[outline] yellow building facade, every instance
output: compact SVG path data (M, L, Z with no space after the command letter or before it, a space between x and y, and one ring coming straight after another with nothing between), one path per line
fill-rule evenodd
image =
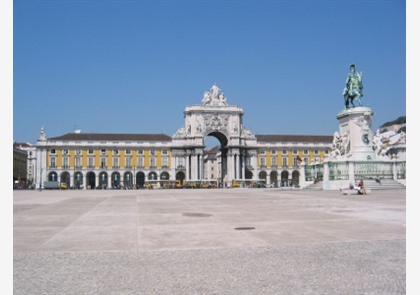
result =
M192 178L192 166L196 155L186 153L183 157L173 157L174 144L170 136L162 134L98 134L75 132L56 137L47 138L43 129L37 144L37 157L39 161L37 173L39 181L37 188L45 182L54 182L63 183L72 188L97 189L137 189L147 187L173 187L178 183L184 183L201 181L209 181L207 173L198 173L196 178ZM243 156L243 160L246 164L243 176L233 178L228 181L260 181L270 186L276 187L285 186L298 186L302 175L302 163L311 165L322 162L323 158L329 154L331 136L269 135L256 135L256 145L252 148L257 151L254 155ZM252 164L252 157L256 158L256 166ZM218 181L225 181L219 177ZM178 151L180 146L175 146ZM184 150L189 150L187 145ZM203 166L203 170L208 169Z
M244 127L243 110L240 106L228 105L227 98L217 85L213 85L203 96L201 105L187 106L184 111L184 125L172 136L161 134L120 134L75 132L48 138L43 128L36 144L37 173L38 185L42 185L46 181L64 183L70 187L82 187L88 189L131 188L142 188L150 185L158 187L175 185L177 183L194 183L207 181L210 174L206 168L206 152L205 139L210 136L216 138L221 145L217 156L218 164L217 181L225 186L242 182L260 182L272 186L298 186L302 181L306 181L303 171L305 165L318 165L329 152L334 136L292 135L255 135Z

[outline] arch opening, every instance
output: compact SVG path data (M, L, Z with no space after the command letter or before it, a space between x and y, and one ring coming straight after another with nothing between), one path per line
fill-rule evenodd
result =
M224 181L227 174L227 152L228 138L223 133L218 131L214 131L209 133L204 139L204 160L206 169L203 172L203 179L209 182L213 185L218 186Z

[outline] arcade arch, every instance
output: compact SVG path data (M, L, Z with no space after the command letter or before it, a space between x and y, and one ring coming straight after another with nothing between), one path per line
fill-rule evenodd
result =
M88 189L95 189L96 187L96 174L94 172L90 171L91 172L88 172L86 176L87 186Z
M273 171L270 172L270 185L274 187L278 187L278 172L273 170Z
M136 177L136 188L143 188L145 183L145 173L143 172L137 172Z
M53 171L49 173L48 176L48 181L58 181L58 176L56 172L54 171Z
M298 186L299 184L300 172L298 170L294 170L292 173L292 185L294 186Z
M70 173L66 171L65 171L61 173L60 178L60 182L63 183L67 184L68 187L70 187L70 182L71 176L70 178Z
M99 173L99 178L98 180L99 184L99 188L103 189L107 189L108 185L108 176L107 172L103 171Z
M259 180L263 180L264 182L264 184L267 178L267 172L265 171L260 171L259 176Z
M121 177L120 173L116 171L111 174L111 187L115 189L117 189L121 188Z
M83 174L79 171L78 171L74 173L74 180L73 178L74 187L79 188L83 185Z
M178 171L176 174L176 180L179 181L180 181L181 185L185 180L185 173L181 171Z
M158 179L157 177L157 173L153 171L149 173L148 176L148 180L154 181Z
M288 186L289 186L289 172L286 170L285 170L281 172L281 180L280 185L281 187Z
M124 173L123 178L124 188L133 188L134 184L133 181L133 175L132 173L127 171L127 172Z

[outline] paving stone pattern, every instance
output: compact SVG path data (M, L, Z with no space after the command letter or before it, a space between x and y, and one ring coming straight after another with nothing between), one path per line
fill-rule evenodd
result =
M216 189L212 190L179 190L35 191L14 191L14 294L260 294L406 294L405 190L374 191L368 196L344 196L338 191L286 191L275 189Z

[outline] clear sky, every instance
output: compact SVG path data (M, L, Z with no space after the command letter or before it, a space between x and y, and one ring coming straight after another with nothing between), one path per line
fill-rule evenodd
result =
M204 92L215 83L222 89L230 105L240 105L244 110L244 126L255 134L298 134L331 135L338 129L337 113L345 107L342 93L350 64L356 64L357 70L363 72L364 90L363 104L372 108L375 113L372 126L373 132L382 124L406 114L406 3L402 0L287 0L180 1L128 0L112 1L102 0L46 1L13 0L13 140L35 143L42 125L50 138L80 129L84 132L107 133L164 133L172 136L184 124L183 111L187 105L200 104Z

